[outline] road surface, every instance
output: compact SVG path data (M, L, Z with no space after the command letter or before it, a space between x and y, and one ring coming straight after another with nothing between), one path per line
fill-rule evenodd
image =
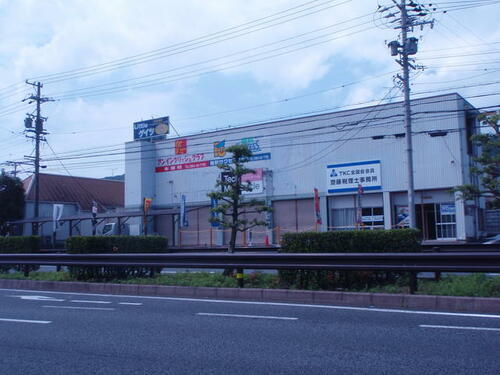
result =
M0 289L0 374L65 374L118 374L420 374L500 374L500 315L447 313L344 307L170 298L67 293Z

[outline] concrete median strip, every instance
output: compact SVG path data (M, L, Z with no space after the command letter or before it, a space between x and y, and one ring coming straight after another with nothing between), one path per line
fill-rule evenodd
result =
M0 289L36 290L40 291L91 294L102 294L115 295L165 297L193 299L247 301L270 303L274 302L316 305L346 306L357 306L371 308L429 310L468 313L487 313L500 314L500 298L461 297L421 295L374 293L363 293L328 291L285 290L281 289L233 288L189 287L154 285L144 285L101 283L65 282L0 279Z

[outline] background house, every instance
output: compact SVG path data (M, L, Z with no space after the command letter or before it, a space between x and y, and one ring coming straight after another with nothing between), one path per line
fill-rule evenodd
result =
M99 213L113 213L121 211L124 205L124 185L123 181L68 176L40 173L39 217L52 219L54 203L63 205L63 211L61 219L72 217L91 217L93 202L97 205ZM23 181L26 194L25 222L34 218L35 195L34 179L31 175ZM90 220L74 221L72 231L74 235L88 235L92 233L92 224ZM53 221L40 224L39 234L44 238L44 244L51 243L53 231ZM65 221L57 231L55 238L59 241L68 237L70 230L68 221ZM24 223L22 230L23 235L28 235L32 233L32 227L30 223Z

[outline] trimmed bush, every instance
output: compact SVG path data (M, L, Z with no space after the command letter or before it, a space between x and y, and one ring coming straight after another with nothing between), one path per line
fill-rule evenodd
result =
M35 253L40 250L41 242L41 238L38 236L11 236L7 237L0 237L0 253ZM0 265L0 272L6 273L12 268L13 268L19 271L28 272L39 269L39 266L35 265L26 266L24 265Z
M168 251L168 242L167 238L158 236L80 236L78 237L71 237L66 240L66 247L67 253L76 254L95 254L118 253L164 253ZM124 279L136 277L144 277L148 275L152 276L161 271L161 269L149 267L89 267L72 266L68 268L71 276L79 280L101 280Z
M41 239L39 236L10 236L8 237L0 237L0 253L34 253L40 251Z
M362 253L385 252L416 252L420 251L420 231L411 229L398 229L394 230L354 231L307 232L297 233L288 233L283 236L280 252L287 253Z
M283 237L280 253L376 253L399 252L420 252L420 231L412 229L398 229L396 230L351 231L312 232L294 233L287 233ZM290 287L297 287L303 289L325 289L329 290L342 289L359 289L396 282L402 278L405 274L394 272L356 271L320 271L298 270L285 270L279 272L281 280Z

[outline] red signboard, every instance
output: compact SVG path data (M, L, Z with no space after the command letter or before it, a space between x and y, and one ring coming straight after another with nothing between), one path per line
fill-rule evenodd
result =
M165 172L172 171L189 169L198 168L208 167L209 165L209 161L203 161L199 162L194 162L181 164L171 165L160 166L155 168L155 172Z
M175 141L175 153L176 155L185 154L187 153L187 139L181 139Z

